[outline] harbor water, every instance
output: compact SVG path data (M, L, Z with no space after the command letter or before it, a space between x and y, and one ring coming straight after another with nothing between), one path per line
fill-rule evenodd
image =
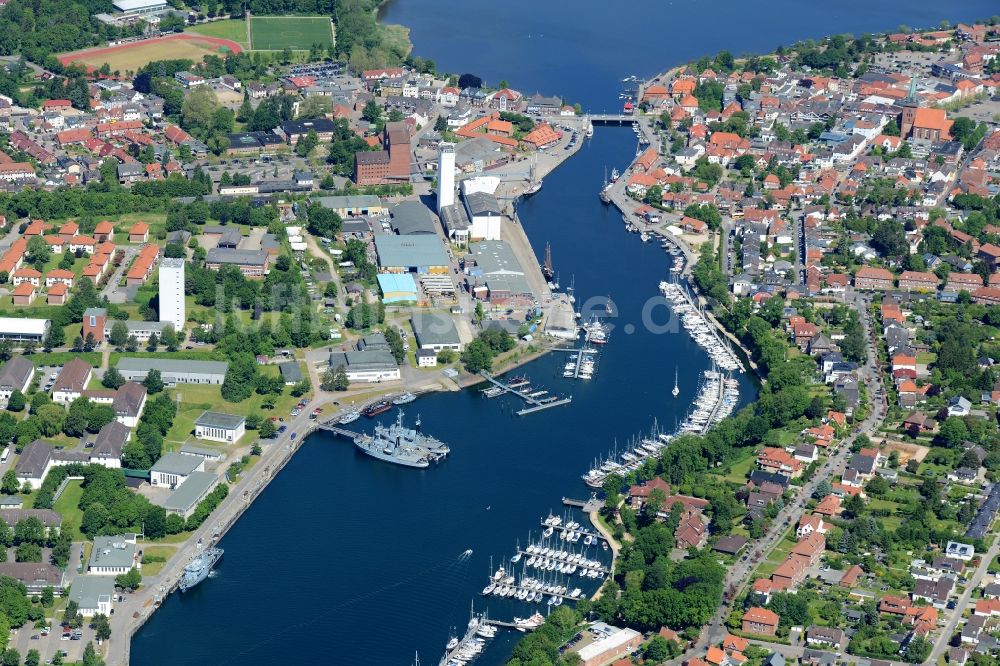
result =
M642 243L637 234L625 234L619 212L601 205L597 196L604 170L627 165L635 155L635 135L627 128L601 128L576 156L547 177L542 192L520 204L518 212L538 257L551 242L554 267L564 288L573 279L578 302L611 295L618 313L592 380L564 379L565 353L552 353L518 370L537 388L574 396L571 404L518 418L515 397L484 399L477 389L427 396L405 407L408 422L420 415L424 430L449 444L452 451L444 462L421 471L382 463L359 453L349 441L315 433L219 544L226 552L217 574L183 595L172 594L132 641L132 663L140 666L214 664L262 665L276 663L411 664L416 650L424 664L437 664L453 625L460 634L469 618L470 601L500 620L529 615L535 609L508 601L485 600L480 594L493 568L506 561L550 511L562 514L561 497L587 498L589 491L580 478L594 461L656 421L668 431L685 416L709 357L683 332L654 334L642 323L642 311L667 276L671 258L654 242ZM444 0L395 0L382 12L385 20L410 25L417 54L435 59L442 70L475 72L493 83L505 76L521 91L563 95L595 109L613 108L623 74L643 74L726 47L737 54L835 30L872 31L938 22L941 4L924 0L875 4L851 0L836 6L786 2L705 4L688 2L621 5L562 3L541 10L520 0L504 6ZM477 664L502 664L519 633L501 631ZM993 12L992 4L975 0L951 9L966 20ZM753 400L755 390L745 375L740 376L742 401ZM374 423L362 418L350 428L369 431ZM667 313L661 306L651 318L663 324ZM671 396L676 371L681 395ZM378 417L386 424L396 417L394 411ZM704 29L682 29L685 21Z
M518 540L526 547L529 530L539 536L539 520L551 511L562 515L561 497L588 498L590 492L580 478L594 462L655 421L668 430L685 416L709 359L682 329L664 335L648 331L640 319L648 300L658 298L658 283L667 277L671 258L655 243L642 243L637 234L625 234L619 212L603 206L596 195L605 165L625 165L634 154L634 135L630 128L602 128L580 153L548 177L543 191L519 205L519 213L537 253L552 244L554 265L563 284L573 279L581 305L591 296L611 297L618 311L593 380L564 379L565 353L551 353L515 372L529 377L536 388L574 396L571 404L520 417L512 413L523 405L514 397L484 398L478 389L428 396L404 407L408 423L420 416L423 429L451 446L447 460L422 471L381 463L356 451L352 443L325 433L315 433L219 544L227 553L215 576L184 595L171 595L133 641L133 664L265 664L312 655L324 663L410 663L416 649L425 663L437 662L453 625L464 630L471 600L498 620L530 615L529 606L479 596L492 569L508 561ZM516 634L502 630L479 664L501 663ZM753 398L751 382L741 375L743 399ZM354 430L371 429L373 422L363 418L348 426ZM669 316L662 305L653 317L662 324ZM671 396L676 368L681 395ZM379 417L386 423L396 418L392 411ZM590 554L606 557L596 546Z

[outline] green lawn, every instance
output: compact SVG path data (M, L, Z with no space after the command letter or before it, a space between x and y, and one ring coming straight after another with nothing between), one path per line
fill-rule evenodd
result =
M187 32L193 33L210 37L226 39L236 42L245 47L249 47L246 21L242 19L226 19L207 23L190 27Z
M99 367L101 362L101 354L98 352L51 352L49 353L40 352L29 355L28 358L33 362L36 367L47 366L59 366L63 365L73 358L80 358L95 367ZM71 344L72 340L68 338L67 343Z
M745 459L732 464L728 473L723 476L725 481L743 485L749 474L755 466L757 458L753 455L748 455Z
M154 576L158 574L174 555L177 549L171 546L153 545L143 544L142 547L144 559L149 557L158 558L163 558L163 562L143 562L141 572L145 576Z
M208 350L204 351L194 350L180 350L176 352L166 352L162 346L157 352L140 351L136 352L110 352L109 361L110 366L116 366L122 358L151 358L181 360L214 361L223 361L227 360L223 354Z
M314 44L319 44L325 48L331 46L333 42L332 24L329 17L305 17L299 16L277 17L255 17L250 18L251 24L251 47L255 50L281 50L288 48L295 50L307 50Z
M82 519L82 512L78 506L83 493L82 480L72 480L68 484L59 498L54 504L54 509L62 518L62 530L68 532L74 541L86 540L80 531Z
M165 438L167 447L179 448L181 444L194 439L193 434L195 420L206 410L212 410L244 416L254 413L258 413L267 416L273 415L288 418L290 411L298 400L287 393L277 397L274 410L264 410L261 405L267 397L255 394L243 402L231 403L221 398L221 385L202 385L192 384L179 386L168 391L172 398L180 394L180 407L173 425ZM277 366L264 366L260 371L277 370ZM244 439L249 441L254 436L249 433Z

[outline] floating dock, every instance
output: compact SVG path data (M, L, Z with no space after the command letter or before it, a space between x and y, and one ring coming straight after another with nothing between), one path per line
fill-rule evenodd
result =
M520 378L509 383L503 382L495 378L488 372L484 370L479 374L492 385L482 391L486 397L495 397L505 394L513 394L529 405L515 412L521 416L561 405L569 404L573 396L561 397L548 395L548 391L540 390L529 393L530 383L527 379Z

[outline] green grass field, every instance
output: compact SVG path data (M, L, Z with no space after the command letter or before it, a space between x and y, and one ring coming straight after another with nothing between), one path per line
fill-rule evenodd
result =
M203 35L209 37L227 39L235 42L245 47L249 47L246 21L243 19L226 19L211 22L190 27L187 32Z
M334 42L330 19L326 17L307 17L293 16L291 17L251 17L251 49L256 50L281 50L288 48L295 50L307 50L315 43L327 48Z
M165 439L165 446L174 451L188 441L195 441L193 434L195 420L206 410L214 410L244 416L254 413L267 417L274 415L288 419L290 411L298 400L286 392L276 398L274 410L266 410L261 406L267 397L255 394L241 403L228 403L221 396L221 387L217 385L207 385L183 384L169 390L169 394L174 398L179 392L181 396L180 408L173 424ZM239 444L244 444L256 440L256 432L249 431ZM260 372L271 373L278 373L277 366L271 365L261 367Z
M85 538L80 531L82 520L82 513L78 505L83 494L82 481L74 480L69 482L62 494L52 508L62 517L62 530L70 534L74 540L81 540Z

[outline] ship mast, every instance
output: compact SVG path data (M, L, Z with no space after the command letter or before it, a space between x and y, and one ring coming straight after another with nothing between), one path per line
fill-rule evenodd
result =
M545 260L543 268L543 273L547 279L551 279L553 275L551 252L551 248L550 243L546 242Z

